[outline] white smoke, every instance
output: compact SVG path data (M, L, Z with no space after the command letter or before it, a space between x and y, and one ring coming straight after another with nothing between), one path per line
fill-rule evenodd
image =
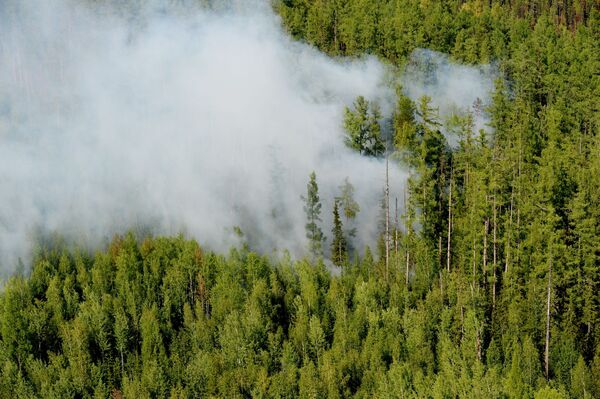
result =
M57 232L78 245L95 246L131 228L149 228L156 234L173 234L183 231L217 251L240 243L233 226L239 226L252 248L268 253L286 248L299 257L306 252L305 219L300 195L305 195L309 172L316 171L323 207L323 230L330 238L332 201L345 177L356 187L355 198L359 204L357 248L375 243L385 172L385 161L359 156L343 145L342 112L359 94L380 104L384 115L390 115L395 101L385 67L375 59L349 60L328 58L311 47L289 39L266 1L228 1L210 10L187 4L193 1L124 2L117 7L79 0L48 1L6 1L0 4L0 269L10 273L19 257L27 263L35 232ZM468 107L478 97L488 96L492 79L449 63L444 56L426 52L427 60L437 60L435 79L408 69L403 86L412 98L428 93L443 114L452 103ZM406 172L390 163L391 203L396 196L402 201Z
M305 193L309 173L315 169L323 205L324 234L331 236L331 206L339 186L347 176L355 187L360 208L358 245L374 242L385 171L383 161L361 157L343 146L342 109L360 95L378 102L388 114L394 97L384 84L385 68L374 59L332 61L309 46L294 42L284 34L276 17L265 7L236 6L233 11L209 11L196 8L141 7L116 13L109 7L92 7L70 2L23 1L0 4L0 261L5 271L14 268L17 257L27 258L35 231L55 231L80 245L95 245L130 228L150 226L155 233L171 234L183 231L214 249L223 250L237 242L232 226L240 226L253 248L266 252L285 248L301 256L306 246L303 206L300 196ZM391 167L392 198L400 193L406 176L399 168Z
M441 123L451 115L456 114L472 113L474 124L473 128L476 133L481 129L490 132L489 121L485 108L490 105L491 94L494 88L494 79L498 76L497 68L492 65L483 65L471 66L452 63L448 55L425 49L416 49L411 55L402 76L402 86L407 96L416 101L424 95L431 97L433 107L438 108ZM450 144L455 144L457 138L447 133L447 138Z

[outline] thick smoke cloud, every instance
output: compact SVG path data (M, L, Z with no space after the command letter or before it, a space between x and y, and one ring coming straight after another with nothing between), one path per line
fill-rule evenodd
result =
M330 233L332 200L346 176L356 186L356 200L361 204L359 241L367 244L374 235L385 173L383 161L360 157L344 147L341 126L344 105L349 105L358 94L379 102L389 114L392 95L383 85L386 70L375 60L333 61L308 46L292 42L280 29L277 18L265 9L238 6L236 11L203 11L199 9L143 9L144 13L115 15L110 8L94 9L69 3L31 1L4 6L0 23L0 249L3 268L12 268L17 257L27 257L34 231L57 232L81 245L93 245L130 228L149 227L156 233L174 234L183 231L212 248L223 250L238 241L232 226L240 226L252 246L264 252L285 248L300 256L305 248L303 205L299 196L305 193L309 173L315 169L321 193L325 234ZM400 191L405 175L397 168L391 168L392 196Z
M200 9L181 0L178 7L159 1L113 7L68 0L64 2L8 1L0 4L0 270L11 272L20 257L27 263L35 234L56 231L73 243L93 247L128 229L147 229L160 234L186 233L213 249L224 250L240 242L233 226L239 226L252 248L268 253L285 248L301 257L306 246L303 206L300 196L305 193L309 172L316 171L323 207L323 231L331 237L331 207L339 186L347 176L355 188L359 205L357 247L375 242L385 175L384 161L362 157L343 146L342 109L360 95L378 102L389 117L395 100L385 68L373 58L358 60L331 60L311 47L290 40L265 1L228 2L217 10ZM406 172L391 164L390 174L391 196L401 199ZM419 94L418 90L405 85L410 95Z

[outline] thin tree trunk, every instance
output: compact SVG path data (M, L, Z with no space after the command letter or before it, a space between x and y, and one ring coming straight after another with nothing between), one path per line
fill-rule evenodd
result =
M406 286L408 286L409 282L409 271L410 257L410 253L407 249L406 256L406 282L405 280Z
M395 265L395 273L397 273L399 266L398 261L399 263L398 256L398 233L399 229L398 214L398 199L399 198L395 197L395 221L394 226L395 224L394 231L394 243Z
M511 239L512 235L513 212L514 200L514 187L512 187L511 190L511 198L510 209L509 224L507 241L506 246L506 251L505 264L504 273L508 273L510 260Z
M472 283L473 289L474 291L477 287L478 289L476 278L476 267L477 263L476 254L476 242L475 237L473 237L472 252L472 258L473 256L472 263L472 276L473 281Z
M522 166L522 134L520 131L519 138L519 142L518 165L518 171L517 182L518 186L517 191L517 200L520 201L522 193L521 188ZM516 226L517 242L516 265L518 266L520 263L521 243L519 235L520 235L520 207L517 207L517 224Z
M448 212L448 219L447 242L447 272L450 273L451 253L451 242L452 220L452 172L451 170L450 185L449 189Z
M493 207L493 276L492 299L492 309L495 309L496 297L496 278L497 256L497 216L496 201L496 197L494 194Z
M406 273L405 277L406 279L405 284L406 282L406 286L408 289L409 279L409 275L410 253L410 233L411 231L408 220L405 219L405 227L407 236L406 241ZM405 216L406 214L407 205L406 198L406 188L405 186L404 193L404 198Z
M517 213L516 234L516 238L517 244L516 253L515 264L518 266L520 263L520 256L521 250L520 252L521 246L521 241L519 237L520 229L520 208L517 208Z
M551 298L552 272L552 261L553 263L552 254L552 246L550 249L550 257L548 278L547 295L546 323L545 349L544 361L545 363L545 374L547 381L549 378L549 355L550 333L550 320Z
M460 311L461 309L461 341L465 334L464 321L464 308L461 304Z
M440 269L441 270L443 266L442 255L442 237L441 233L438 237L438 261Z
M390 244L389 240L390 236L389 231L390 217L389 194L389 166L388 157L386 153L386 171L385 194L386 220L385 241L386 258L385 261L385 276L386 282L388 281L389 267L389 260Z
M489 219L486 218L485 222L484 223L484 228L483 259L483 269L482 269L484 280L484 287L486 287L485 280L487 277L487 237L489 226Z

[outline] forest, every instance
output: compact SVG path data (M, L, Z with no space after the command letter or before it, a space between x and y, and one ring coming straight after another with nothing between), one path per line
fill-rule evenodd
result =
M0 290L0 397L88 398L202 397L253 398L600 398L600 27L600 3L586 0L549 1L527 0L274 0L272 5L287 32L297 41L309 43L332 57L352 57L370 54L402 71L414 49L425 48L448 54L453 61L469 65L494 63L500 72L490 104L443 120L428 96L412 101L398 86L389 139L382 137L378 106L362 96L343 114L347 145L365 157L382 158L410 169L404 213L394 213L394 198L383 196L377 243L373 248L355 248L353 220L361 205L352 198L352 184L346 180L331 209L322 208L318 174L311 173L302 196L306 218L307 256L299 259L286 255L274 258L243 244L221 254L184 235L163 238L130 233L116 235L108 245L93 252L72 247L56 236L38 242L29 270L16 271ZM489 114L489 133L475 130L477 113ZM325 212L333 216L333 230L324 232L321 222ZM451 132L458 143L450 144L444 132Z

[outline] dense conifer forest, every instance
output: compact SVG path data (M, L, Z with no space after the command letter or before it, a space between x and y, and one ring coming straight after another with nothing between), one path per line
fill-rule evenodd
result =
M218 254L185 237L116 236L108 246L93 254L50 239L38 244L30 270L16 273L4 283L0 295L0 397L35 398L251 397L262 398L600 398L600 9L595 1L317 0L282 0L272 3L288 33L332 56L375 55L402 71L416 47L448 53L454 61L467 64L493 63L500 70L490 105L443 121L427 96L413 102L398 86L390 140L381 138L379 109L361 96L343 117L348 146L365 156L385 157L410 169L405 212L397 218L387 197L377 248L354 248L352 220L361 207L352 199L352 186L347 180L331 210L321 206L317 174L307 176L307 190L303 194L308 246L305 259L256 253L247 244ZM477 112L489 114L491 133L477 132L473 122ZM333 213L333 231L323 231L320 223L323 213ZM454 133L458 143L450 145L442 130Z

